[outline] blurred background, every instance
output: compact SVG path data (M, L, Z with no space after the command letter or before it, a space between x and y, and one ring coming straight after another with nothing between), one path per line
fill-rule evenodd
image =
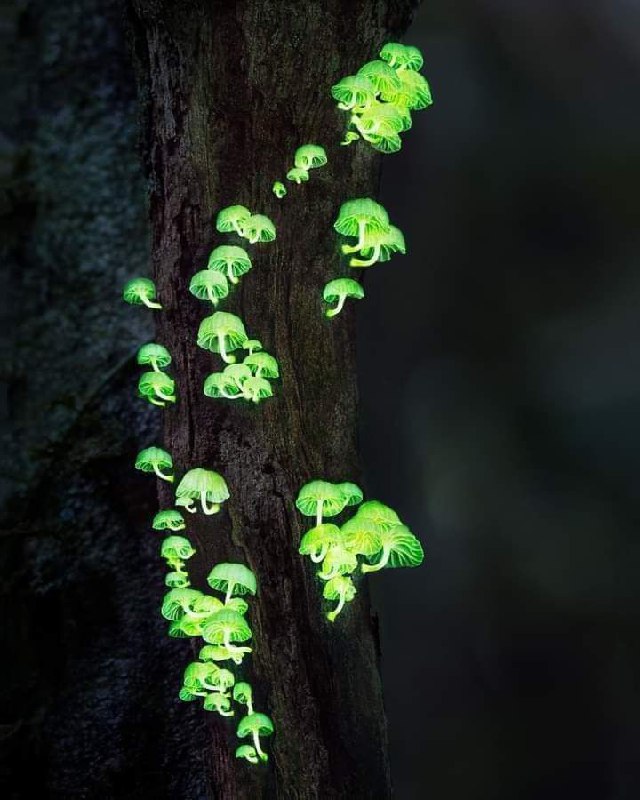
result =
M427 559L421 569L381 573L372 583L380 620L393 775L398 800L556 800L636 800L640 795L640 489L640 277L638 244L640 5L629 0L431 0L422 6L405 40L422 48L436 104L417 115L399 154L384 157L381 200L407 237L408 255L369 271L366 304L358 313L361 441L367 493L393 506L425 544ZM106 797L165 797L201 797L197 769L205 755L186 751L180 740L152 773L154 742L137 735L143 729L170 740L177 723L175 702L158 709L146 697L149 681L175 687L159 663L177 644L165 638L152 592L135 600L151 610L145 624L123 602L114 616L110 604L155 556L153 541L130 537L130 525L143 524L154 497L145 480L123 480L117 464L153 434L154 417L125 403L126 365L147 332L138 314L114 316L112 299L128 275L146 271L147 225L138 163L135 95L117 0L22 0L0 10L3 112L0 127L1 326L6 336L1 399L3 470L0 496L19 525L6 526L0 538L4 667L0 744L8 756L0 780L18 765L32 764L5 796L98 797L86 789L88 774ZM158 663L136 679L147 642L162 640ZM143 767L131 776L120 768L134 751ZM166 774L185 774L166 795ZM19 697L10 688L19 682L29 688Z

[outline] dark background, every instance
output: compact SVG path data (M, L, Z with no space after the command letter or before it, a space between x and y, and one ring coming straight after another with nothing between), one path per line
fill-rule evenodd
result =
M639 593L640 338L636 211L639 180L638 37L639 6L622 0L467 0L455 3L434 0L423 5L405 40L422 48L436 104L417 115L399 154L384 157L381 199L406 236L409 254L369 270L359 316L361 443L368 494L391 504L422 539L428 557L420 570L390 571L371 578L380 619L393 774L398 798L634 800L640 796ZM146 643L163 641L159 660L181 650L163 636L153 586L135 601L150 610L146 624L123 602L140 571L157 561L152 543L131 531L144 526L153 497L146 484L119 473L118 463L152 433L153 417L127 404L133 373L128 366L148 324L113 301L127 276L147 269L145 190L136 158L135 96L117 2L80 1L20 2L1 12L3 116L0 143L0 222L3 241L2 327L8 334L3 380L3 496L9 504L1 541L5 668L0 738L10 760L3 769L14 798L35 790L52 797L94 797L85 787L101 784L103 797L145 797L143 786L203 755L176 751L156 764L158 775L123 775L118 765L136 748L148 770L155 751L139 732L151 729L166 740L188 712L174 702L155 709L145 690L149 681L164 682L171 698L176 676L137 671ZM198 797L200 789L196 783L174 788L173 797Z

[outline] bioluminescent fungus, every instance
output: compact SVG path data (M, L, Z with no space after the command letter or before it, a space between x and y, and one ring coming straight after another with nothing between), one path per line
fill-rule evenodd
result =
M237 729L237 735L239 739L251 735L254 747L257 754L261 760L266 762L269 756L261 749L259 736L270 736L274 730L273 723L268 716L260 713L253 713L243 718L240 722Z
M340 313L347 298L360 299L364 298L364 289L361 284L354 280L349 278L339 278L328 282L325 286L323 292L323 298L326 303L337 303L336 307L328 309L324 314L328 317L334 317Z
M273 396L273 391L271 385L267 379L255 376L251 376L244 381L243 386L243 391L244 397L252 402L257 404L263 399Z
M137 364L145 366L151 366L154 371L159 372L168 366L171 362L172 358L166 347L156 343L149 343L144 345L138 350L137 357Z
M167 574L165 578L165 585L172 589L182 589L190 587L190 582L187 574L183 572L173 571Z
M185 537L173 535L164 539L161 545L161 557L165 559L172 570L176 572L180 572L184 571L184 561L192 557L196 552L189 541Z
M203 620L199 618L194 618L186 615L171 622L167 632L170 637L177 638L185 638L189 637L193 638L202 636L202 628Z
M375 103L361 114L352 116L351 120L362 137L369 141L377 136L388 137L406 131L411 125L411 119L410 112L404 112L394 105L389 103Z
M139 452L136 458L135 464L135 468L144 472L153 472L159 478L168 482L173 482L173 476L167 474L162 470L171 470L173 466L172 458L170 454L161 448L153 447L149 447Z
M338 101L338 108L345 111L350 111L357 108L364 109L375 99L376 90L374 85L366 78L362 76L346 76L331 88L331 93L333 98Z
M355 555L361 555L367 557L373 557L381 551L382 547L382 540L379 526L372 520L365 517L358 513L347 521L341 526L341 530L343 546L349 551Z
M376 93L380 94L396 90L400 87L400 80L395 70L390 67L385 61L379 60L373 60L363 65L357 72L357 76L368 80L374 86Z
M363 500L363 493L361 488L357 484L350 482L343 482L336 485L343 495L347 506L355 506L360 504Z
M211 302L215 309L221 300L228 296L229 288L227 276L221 272L206 269L195 273L192 277L189 286L190 293L199 299Z
M171 590L164 596L161 611L162 616L167 620L171 621L179 619L186 615L192 615L196 613L197 603L204 595L198 590L190 588L177 588ZM215 600L218 598L211 598L210 599ZM223 606L219 600L220 606ZM213 613L212 609L209 613Z
M344 575L337 575L326 583L323 590L323 597L328 600L338 600L338 604L336 608L326 614L328 620L333 622L340 613L346 603L352 601L356 594L356 589L351 578Z
M139 379L138 384L138 389L140 396L146 399L151 403L157 406L163 407L168 403L176 403L175 390L175 382L170 376L163 372L150 371L142 374Z
M417 47L405 45L400 43L386 43L380 52L380 58L387 63L399 73L405 70L412 70L417 71L421 69L423 65L423 57L420 51Z
M238 665L242 663L244 654L232 653L222 645L214 645L208 644L200 649L199 658L202 660L210 660L215 662L231 660Z
M341 531L339 527L330 523L325 523L316 526L307 531L301 539L299 546L299 554L309 556L313 563L318 563L322 562L330 548L338 544L342 541Z
M250 355L257 351L261 351L263 349L260 341L255 339L249 339L245 342L244 349L248 350Z
M155 530L170 530L174 532L186 529L186 524L183 516L177 509L166 509L160 511L155 514L152 524L152 528Z
M235 758L243 758L252 764L259 764L259 759L256 752L254 747L250 745L245 744L238 747L235 752Z
M244 324L240 318L232 314L224 312L217 312L201 321L198 332L197 345L220 355L227 364L235 363L236 357L228 354L239 348L243 348L247 340Z
M353 142L360 139L360 135L352 131L346 131L344 140L339 143L342 145L347 146Z
M283 198L287 194L287 190L284 184L280 181L275 181L272 187L272 191L275 196L279 199Z
M396 512L388 506L376 500L371 500L363 502L357 513L359 517L370 520L376 524L382 530L387 530L402 524L402 523Z
M192 662L186 667L183 677L183 686L193 692L210 691L218 691L217 686L213 683L220 668L216 665L210 662Z
M272 356L265 352L259 352L245 357L243 364L247 366L256 377L261 378L277 379L279 376L279 369L277 360Z
M298 185L309 180L309 174L307 170L302 168L294 167L288 171L286 177L288 181L294 182Z
M243 386L246 380L252 376L252 370L245 362L240 364L234 364L226 366L223 372L225 376L233 385L238 391L242 392Z
M301 489L296 500L296 507L304 516L316 516L316 526L322 525L323 516L331 517L340 513L346 505L346 500L337 485L321 480L314 480L304 485Z
M213 614L203 622L202 633L204 640L211 644L223 645L231 654L243 654L252 652L252 647L239 647L235 643L248 641L252 635L251 629L244 616L230 609L224 609Z
M361 564L361 572L366 573L378 571L385 567L412 567L419 566L424 558L423 549L419 541L407 526L401 524L390 528L380 530L380 537L382 545L378 561L373 564Z
M343 575L350 574L356 570L358 563L356 555L348 550L339 543L329 548L322 563L322 568L317 574L323 581L328 581L338 575Z
M207 695L204 700L203 706L205 710L217 712L220 716L227 717L234 716L235 712L231 708L231 699L226 695L219 692L214 692Z
M404 237L401 231L392 224L386 229L371 232L367 237L366 242L360 253L363 258L352 258L349 263L351 267L358 267L363 268L371 266L378 262L385 262L389 260L394 253L406 254L406 249Z
M414 71L407 70L398 73L399 85L396 89L390 89L382 92L381 96L383 100L400 106L404 106L411 110L421 110L426 108L433 103L431 91L428 81L421 74Z
M252 687L247 682L237 682L233 688L233 699L240 704L247 706L247 711L249 715L253 714L253 698Z
M216 228L219 232L224 233L236 232L239 236L244 236L242 224L251 216L251 212L245 207L241 205L233 205L223 209L218 213L216 221Z
M295 168L302 169L306 171L326 165L328 160L325 149L321 146L313 144L309 144L301 146L297 149L294 155L294 164Z
M389 228L389 222L388 215L383 206L369 198L358 198L346 202L341 206L338 217L334 224L334 229L343 236L358 237L356 246L344 245L341 250L345 253L357 252L366 246L367 237L374 231Z
M213 398L221 398L233 400L245 397L242 390L238 388L236 381L224 372L212 373L205 380L203 390L204 395Z
M233 595L243 595L248 594L255 595L257 590L256 578L252 571L244 565L240 563L220 563L213 567L206 580L212 588L221 592L225 592L225 605L229 604Z
M250 244L255 244L259 242L270 242L276 239L276 229L274 224L266 215L256 214L251 216L243 222L243 229L245 237L248 239Z
M215 471L200 468L195 468L188 471L184 476L177 487L175 504L185 508L190 513L196 513L195 502L199 501L204 515L212 515L219 512L221 504L229 498L229 490L223 477Z
M128 303L134 305L144 305L152 309L161 309L162 305L156 301L156 288L154 282L148 278L138 277L128 281L123 288L123 299Z
M247 273L252 267L252 260L243 248L238 246L223 245L215 248L210 255L207 266L207 269L216 273L222 273L233 284L239 283L239 277Z

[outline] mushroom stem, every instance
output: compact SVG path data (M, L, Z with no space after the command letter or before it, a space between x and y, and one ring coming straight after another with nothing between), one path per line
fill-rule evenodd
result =
M158 477L163 480L173 483L174 479L174 477L170 475L166 475L162 473L156 465L153 465L153 470L157 477Z
M221 390L221 396L227 399L235 400L243 396L243 393L241 392L237 394L232 395L224 392L224 390Z
M236 360L234 356L227 354L225 346L225 339L224 335L220 333L218 336L219 353L224 362L228 364L233 364Z
M312 553L310 556L312 563L319 563L323 561L326 555L328 550L328 546L322 546L319 552L315 554Z
M158 366L157 360L154 358L152 358L150 364L151 362L152 369L156 372L160 373L162 371Z
M239 236L243 237L244 235L243 231L241 227L241 226L237 220L234 220L232 224L234 229Z
M149 396L148 397L149 402L155 405L160 407L164 407L165 403L154 399L153 397Z
M167 402L171 402L175 404L176 400L175 396L171 395L166 395L160 390L156 390L156 395L164 401Z
M339 569L334 566L329 572L320 571L316 574L323 580L328 581L340 574Z
M235 712L231 710L229 711L225 711L221 709L218 709L218 713L222 716L227 717L234 716Z
M216 503L209 505L207 499L206 494L203 490L200 495L201 504L204 515L212 515L216 513L220 510L220 505Z
M229 637L229 631L225 630L223 639L223 643L231 655L235 653L239 654L248 653L252 652L252 648L248 647L240 647L235 645L230 642Z
M327 613L327 619L333 622L339 614L343 608L345 603L345 593L340 593L338 606L332 611Z
M151 309L162 309L162 304L151 301L145 296L141 294L140 298L145 306Z
M385 567L388 562L390 552L390 548L383 548L383 552L382 557L378 563L373 565L362 563L361 568L362 573L366 573L378 571Z
M358 223L358 242L355 246L349 245L343 245L342 250L343 254L356 252L361 250L365 247L366 225L366 221L361 219Z
M334 317L340 313L344 305L346 299L346 295L341 295L338 302L337 307L333 308L326 311L326 317Z
M208 299L210 300L214 307L217 307L219 301L217 297L215 295L211 286L209 286L206 290Z
M230 283L235 284L233 285L238 284L239 280L233 273L232 268L230 262L227 267L227 276Z
M233 589L235 584L230 581L227 584L227 588L225 596L225 605L228 604L232 597ZM228 639L225 633L225 645Z
M369 259L363 260L352 258L349 263L351 267L368 267L372 265L378 261L380 254L381 247L378 243L373 246L373 253Z
M318 526L322 524L322 500L318 500L317 502L316 511L316 526Z
M255 730L252 734L252 737L255 749L261 760L266 761L268 760L268 755L262 751L258 734Z

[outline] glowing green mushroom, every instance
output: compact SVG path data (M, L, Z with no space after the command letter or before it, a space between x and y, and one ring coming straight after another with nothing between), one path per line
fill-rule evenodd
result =
M302 146L297 149L294 155L294 167L308 171L308 170L326 165L328 160L325 149L321 146L313 144L308 144Z
M162 304L155 302L156 298L156 288L154 282L148 278L138 277L128 281L123 288L123 299L128 303L134 305L144 305L152 309L162 309Z
M233 643L249 641L252 635L251 629L244 616L230 609L224 609L213 614L203 621L202 634L205 641L211 644L223 645L231 654L243 654L252 652L252 647L239 647Z
M407 70L398 73L399 85L397 88L384 91L381 96L383 100L401 106L405 106L412 110L418 110L425 109L433 103L431 91L428 81L421 74L414 71Z
M192 557L196 552L189 541L186 537L176 536L169 536L163 540L161 547L161 557L166 560L170 568L178 572L183 571L184 561Z
M279 199L283 198L287 194L287 190L284 184L280 181L276 181L273 185L272 190L274 195Z
M309 556L313 563L318 563L322 562L330 548L338 544L342 541L342 535L339 527L329 523L325 523L320 525L315 526L305 533L301 539L299 546L299 554Z
M247 707L248 713L249 715L253 714L253 700L252 687L247 682L237 682L233 688L233 699L237 702Z
M342 250L345 254L358 251L365 247L367 238L375 231L389 228L388 214L383 206L369 198L358 198L346 202L341 206L338 217L334 224L334 229L339 233L345 236L358 237L358 241L355 246L343 245Z
M152 524L152 528L155 530L170 530L174 532L186 529L186 524L183 516L177 509L167 509L159 511L155 515Z
M342 575L337 575L327 582L324 587L323 593L323 597L328 600L339 600L338 604L336 608L326 614L327 619L333 622L342 610L346 602L352 601L356 594L356 589L350 577Z
M255 595L257 588L256 579L254 573L244 565L239 563L220 563L215 566L209 574L207 581L212 588L226 593L225 600L225 604L229 604L233 595L243 595L248 594Z
M172 358L168 350L162 345L155 343L149 343L144 345L138 350L137 357L137 364L145 366L151 366L154 371L159 372L171 363Z
M191 585L187 573L175 571L167 574L165 578L165 585L170 588L180 589L187 588Z
M199 500L202 510L205 515L217 514L220 509L220 504L229 498L229 491L225 480L219 473L201 468L196 468L188 471L181 480L176 490L176 499L175 504L185 508L189 513L196 513L194 503Z
M357 72L357 76L367 79L375 88L377 93L383 93L392 91L398 89L400 85L400 81L396 72L385 61L379 60L374 60L363 65Z
M172 469L173 464L171 455L163 449L155 447L149 447L139 452L136 458L135 464L135 468L144 472L153 472L159 478L168 482L173 482L173 476L166 474L161 470Z
M375 103L360 115L354 115L351 120L364 139L369 140L376 136L385 137L406 131L411 125L411 119L410 112L404 111L390 103Z
M423 65L423 57L420 51L417 47L395 43L386 43L380 52L380 58L387 63L399 73L405 70L412 70L417 71L421 69Z
M330 517L337 515L345 508L346 501L340 489L334 484L320 480L314 480L304 485L301 489L296 500L296 507L304 516L316 516L316 526L321 525L323 516Z
M331 93L333 98L338 101L338 107L342 110L349 111L358 108L365 108L374 100L376 92L375 86L366 78L360 75L355 76L347 76L343 78L331 88Z
M231 653L228 649L221 645L212 645L208 644L201 648L199 655L200 660L210 660L215 662L231 660L238 665L242 663L244 655L243 653Z
M175 638L200 637L202 634L202 626L203 620L197 619L193 619L185 615L185 616L171 622L168 629L168 636Z
M172 589L164 597L161 609L161 613L164 618L171 621L179 619L186 615L194 616L198 616L197 610L199 602L205 596L199 590L188 588L181 589ZM215 598L207 598L210 600L217 601L222 608L222 603ZM208 616L217 609L212 608L205 616Z
M233 205L221 210L217 215L216 224L216 229L222 233L228 233L234 231L240 236L244 236L242 225L251 215L250 210L241 205Z
M361 284L354 280L349 278L339 278L328 282L325 286L323 292L323 298L326 303L335 303L337 300L337 305L333 308L328 309L324 314L328 317L333 317L339 314L343 308L347 298L360 299L364 298L364 289Z
M224 312L215 312L214 314L204 319L199 326L197 342L198 346L220 354L221 358L228 364L235 363L236 358L228 353L245 346L247 337L242 320L238 317L232 314Z
M243 364L247 366L256 377L261 378L277 379L279 376L279 368L277 360L272 356L265 352L259 352L245 357Z
M138 383L138 390L140 395L156 406L164 407L168 403L176 403L175 390L175 382L167 373L151 371L143 373L140 377Z
M238 278L248 272L252 267L252 262L246 251L241 247L235 246L223 245L215 248L210 255L207 267L207 269L216 273L223 273L233 285L239 282Z
M345 548L355 555L362 555L368 557L372 557L379 553L382 548L381 532L379 526L372 520L362 516L358 513L341 526L342 541Z
M264 753L260 746L260 736L268 736L273 734L274 728L271 719L266 715L259 713L256 713L245 716L240 722L237 729L237 737L242 738L251 735L255 750L261 760L268 761L268 755Z
M271 385L267 379L255 376L252 376L243 383L243 393L245 398L257 404L263 399L273 396L273 391Z
M190 293L199 299L211 302L215 308L221 300L228 296L229 288L226 275L221 272L206 269L195 273L191 279L189 287Z
M379 556L379 560L374 564L361 564L362 573L374 572L386 567L412 567L419 566L424 558L423 549L419 541L405 525L397 525L390 528L380 530L380 536L382 547Z
M253 746L245 744L238 747L235 752L235 758L243 758L252 764L258 764L259 760L255 749Z
M368 267L378 262L385 262L389 260L394 253L406 254L406 248L403 233L396 227L391 224L388 228L373 232L367 235L365 245L362 249L360 255L365 258L352 258L349 263L351 267L358 267L363 268Z
M223 373L227 379L233 383L233 387L242 392L245 383L253 374L250 366L245 363L228 365L224 370Z
M244 397L242 390L239 390L236 381L224 372L213 373L206 377L203 388L205 396L216 398L223 398L232 400Z
M339 575L345 575L354 572L358 564L357 556L339 544L330 547L322 563L322 569L316 574L323 580L328 581Z
M203 705L205 710L217 712L220 716L229 717L234 716L235 712L231 708L231 699L226 695L219 692L214 692L206 695Z
M276 228L272 221L265 215L256 214L251 216L243 222L243 228L244 234L251 244L262 242L272 242L276 237Z
M286 176L288 181L294 182L298 185L309 180L309 174L307 170L303 168L294 167L288 171Z
M363 492L359 486L351 482L338 483L337 486L345 498L346 504L348 506L354 506L360 504L363 499Z
M260 351L263 349L260 341L255 339L249 339L245 342L244 349L249 350L249 355L252 355L256 351Z
M400 136L394 133L383 135L371 135L366 137L368 141L374 149L382 153L388 154L392 154L397 152L401 149L402 143Z
M388 506L376 500L371 500L363 503L358 510L357 515L362 518L370 520L376 524L382 530L386 530L402 524L400 519L394 510Z
M213 691L217 691L214 681L220 669L218 666L210 662L192 662L186 667L183 678L183 685L193 692L201 692L202 690Z

